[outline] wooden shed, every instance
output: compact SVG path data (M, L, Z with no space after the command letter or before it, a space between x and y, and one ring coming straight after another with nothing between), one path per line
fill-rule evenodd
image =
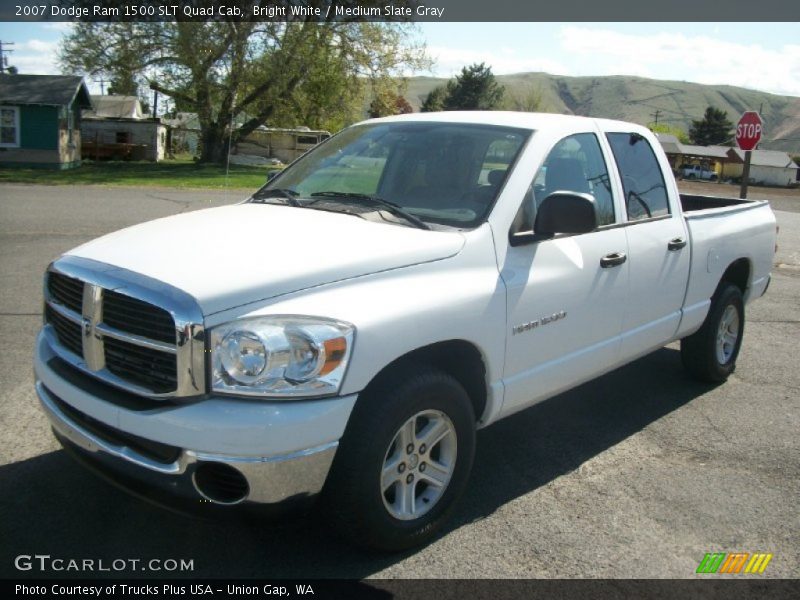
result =
M107 95L91 95L94 108L83 112L81 125L82 137L82 155L84 159L143 160L156 162L164 159L165 155L167 127L157 118L152 118L144 113L139 98L135 96Z

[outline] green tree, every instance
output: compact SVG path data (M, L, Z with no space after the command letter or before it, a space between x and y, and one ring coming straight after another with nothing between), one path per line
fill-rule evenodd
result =
M107 92L110 95L137 96L139 92L139 85L133 73L127 72L129 73L117 73L112 75Z
M446 94L445 87L443 86L437 86L428 94L421 107L421 112L435 112L444 110L444 102Z
M668 134L675 136L681 144L689 144L690 140L689 136L684 130L677 126L664 123L651 123L647 126L652 132Z
M453 80L447 82L443 106L444 110L492 110L499 106L503 98L504 88L498 84L490 68L482 63L463 67L461 73Z
M126 69L153 89L172 98L177 110L197 113L201 131L201 162L221 162L226 157L230 143L234 144L265 123L277 126L343 124L356 115L369 81L396 75L409 68L422 68L428 64L423 48L415 42L408 24L359 22L317 22L310 19L281 22L185 22L77 23L63 41L58 55L64 71L112 75Z
M730 143L733 137L733 123L728 120L727 113L710 105L706 110L703 119L699 120L693 120L689 133L690 139L694 144L704 146Z
M377 90L368 110L368 116L371 118L412 113L413 109L403 95L397 91L390 89Z

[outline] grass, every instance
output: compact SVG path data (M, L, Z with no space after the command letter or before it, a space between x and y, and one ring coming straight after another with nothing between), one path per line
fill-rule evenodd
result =
M254 189L263 185L270 169L266 167L231 165L227 179L225 166L194 163L190 158L178 158L156 163L100 161L96 162L86 161L78 168L60 171L37 169L0 168L0 183L20 183L54 185L88 185L167 187L184 188L243 188Z

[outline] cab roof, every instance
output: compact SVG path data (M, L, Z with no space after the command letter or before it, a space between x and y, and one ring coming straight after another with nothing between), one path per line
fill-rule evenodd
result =
M592 123L601 130L618 130L644 133L649 132L646 128L636 124L622 121L561 114L505 111L445 111L405 114L363 121L357 125L368 123L418 122L432 122L478 124L503 126L534 130L553 128L562 129L582 123L583 128Z

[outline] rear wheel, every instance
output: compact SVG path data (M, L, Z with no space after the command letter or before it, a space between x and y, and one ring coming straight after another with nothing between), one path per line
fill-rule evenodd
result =
M682 363L693 376L702 381L721 384L734 371L743 336L744 326L744 308L741 290L733 284L723 284L715 295L708 315L702 326L696 333L681 340Z
M475 441L475 417L469 397L457 380L438 370L422 366L400 370L360 397L341 442L324 491L324 500L331 523L341 534L360 545L394 551L425 543L437 533L451 513L455 502L464 490L473 461Z

